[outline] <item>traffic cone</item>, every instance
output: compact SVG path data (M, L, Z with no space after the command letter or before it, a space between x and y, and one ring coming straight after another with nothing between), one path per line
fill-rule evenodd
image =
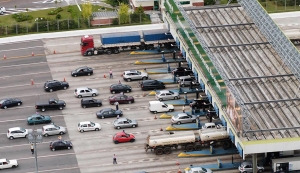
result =
M53 54L56 54L56 51L54 49Z
M160 131L163 131L162 127L161 129L160 127Z
M32 78L31 81L31 85L34 85L34 82Z
M66 82L65 76L63 81Z
M176 165L180 165L177 159L176 164Z
M34 56L33 50L32 52L32 56Z
M4 59L6 59L6 55L4 55Z
M157 118L155 113L154 119L158 119Z
M103 78L106 78L106 75L104 74Z

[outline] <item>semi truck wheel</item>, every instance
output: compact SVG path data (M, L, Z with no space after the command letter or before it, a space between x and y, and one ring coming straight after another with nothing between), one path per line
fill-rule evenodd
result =
M88 51L87 54L88 56L92 56L93 54L93 52L92 51Z
M110 55L112 52L109 48L106 52L106 53Z
M187 145L185 149L187 150L185 151L189 151L187 152L192 151L193 151L193 147L194 149L193 145Z
M165 149L164 147L164 154L171 154L172 151L170 147L166 147Z
M114 53L117 54L121 53L120 52L119 49L114 49Z
M230 148L231 147L231 143L229 141L225 141L224 143L223 141L223 149L226 150Z
M195 151L199 151L202 150L202 146L200 145L195 145L194 149Z
M155 154L158 155L162 155L163 153L163 149L161 148L156 148L155 150Z

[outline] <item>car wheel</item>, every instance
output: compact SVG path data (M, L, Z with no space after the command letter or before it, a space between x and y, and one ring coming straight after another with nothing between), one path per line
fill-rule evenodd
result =
M7 109L7 106L2 107L5 109Z
M169 112L173 112L174 110L175 109L170 109Z
M197 120L193 120L192 123L195 123L196 121Z
M78 98L82 98L82 95L78 95Z
M53 92L53 89L50 89L49 92Z
M10 136L9 139L12 140L15 138L12 136Z
M74 76L75 77L77 77L76 73Z
M60 110L63 110L63 107L59 107Z
M153 111L154 114L157 114L157 111Z
M89 73L86 75L90 76L92 74Z
M64 90L65 90L69 87L67 87L65 85Z
M128 100L128 104L131 104L133 102L129 101Z
M99 107L103 105L101 104L96 105Z
M24 138L27 138L27 135L25 135Z
M161 98L159 98L159 101L163 101L163 99Z
M121 129L121 127L119 126L117 126L117 129Z
M44 112L45 112L45 108L42 108L41 111Z
M95 131L99 131L99 128L96 128Z
M106 117L102 116L101 115L101 119L104 119Z
M135 126L137 125L132 125L133 128L137 127Z
M18 105L19 106L22 104L19 102Z
M18 166L14 165L13 164L12 168L16 168Z
M82 129L79 131L82 133L85 131Z
M136 139L131 139L130 142L134 142L135 140Z
M146 80L148 78L144 77L143 76L142 80Z
M91 56L92 54L91 50L90 52L89 50L87 53L87 56Z
M261 169L258 170L259 173L263 172L263 170Z
M127 93L131 92L129 91L131 90L126 90Z
M86 107L86 105L84 105L81 107L85 109Z
M115 145L116 144L120 143L118 141L114 141Z
M55 148L50 149L53 151L55 151Z
M67 149L69 150L73 147L68 146Z
M112 52L109 48L106 52L109 56Z
M46 134L43 135L46 137L50 136L46 133Z
M65 133L61 131L59 134L62 135Z
M173 98L176 100L179 98L176 96Z
M180 86L185 87L185 85L183 84Z
M128 77L127 82L131 82L131 79L129 78Z
M93 92L92 97L95 97L97 95L94 93Z
M182 123L179 121L176 123L179 125Z

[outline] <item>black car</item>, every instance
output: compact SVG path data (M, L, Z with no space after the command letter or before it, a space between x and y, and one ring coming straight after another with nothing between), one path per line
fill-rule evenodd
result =
M73 146L71 142L70 141L60 140L56 140L58 141L54 141L50 143L50 150L55 151L55 150L68 149L72 149Z
M6 109L10 107L17 106L18 106L22 105L22 101L18 99L8 98L1 100L0 103L0 108L2 109Z
M194 75L193 71L188 67L179 67L177 68L176 68L172 70L172 74L176 76L183 76Z
M145 81L141 81L140 85L142 89L142 90L146 91L144 90L157 89L165 89L165 86L163 82L155 80L143 80Z
M63 90L61 89L67 90L65 89L69 88L69 86L68 82L54 80L51 80L47 81L44 85L44 90L50 92L52 92L56 90Z
M65 101L61 100L53 99L49 99L48 101L44 101L36 102L36 103L35 107L43 112L47 110L48 109L56 109L63 110L66 105Z
M92 98L83 98L85 99L81 99L81 104L82 108L91 107L98 107L102 106L102 102L103 101Z
M125 92L127 93L132 91L132 89L129 85L119 84L112 84L110 87L110 91L112 94L116 93Z
M101 118L102 119L110 117L117 117L119 114L120 118L123 114L121 110L116 110L109 108L105 108L97 112L96 113L97 118Z
M93 74L93 69L89 67L84 66L86 67L81 67L71 72L71 76L75 77L80 76L84 76L88 75L89 76Z

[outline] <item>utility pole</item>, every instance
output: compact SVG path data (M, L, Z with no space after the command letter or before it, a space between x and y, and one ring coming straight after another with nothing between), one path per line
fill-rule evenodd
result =
M36 131L32 130L33 129L28 129L28 134L27 138L28 138L30 144L34 144L34 148L35 162L35 172L38 173L38 168L37 155L37 151L36 144L38 143L42 143L42 129L36 129Z

